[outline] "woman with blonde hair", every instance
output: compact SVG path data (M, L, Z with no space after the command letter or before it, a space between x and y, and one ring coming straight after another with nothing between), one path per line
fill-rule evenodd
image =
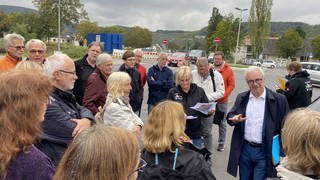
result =
M162 102L161 102L153 108L149 115L144 128L142 141L145 147L141 156L148 164L139 175L138 179L150 179L155 178L162 179L160 178L171 177L168 179L173 179L177 178L182 179L206 179L214 180L215 178L211 171L209 164L207 163L202 155L194 150L189 142L190 138L185 134L186 116L184 112L183 106L179 103L167 100Z
M18 70L22 70L31 71L39 73L43 73L43 69L41 65L38 63L34 61L28 61L24 60L20 62L16 65L15 69Z
M69 146L64 154L54 177L55 180L106 180L135 180L137 175L139 156L139 145L136 137L126 129L114 127L108 127L102 124L100 125L96 125L85 130L79 134Z
M204 146L201 135L201 120L206 117L210 116L214 111L212 110L208 116L200 112L190 108L194 106L198 103L207 103L209 102L204 90L193 82L191 69L187 66L180 66L176 74L176 87L170 89L168 95L168 99L179 102L183 105L185 112L190 119L188 117L186 124L186 133L192 140L194 144L200 148Z
M278 172L278 176L282 179L289 180L294 179L305 180L320 179L320 116L320 112L315 111L306 109L297 109L289 114L286 118L284 126L282 130L282 143L283 147L286 157L281 160L280 165L276 168Z
M138 135L143 125L142 121L133 111L129 103L129 96L131 89L131 78L127 73L123 72L113 72L109 77L107 81L107 89L108 93L103 118L105 124L109 126L113 126L125 128L133 132Z
M50 102L49 95L52 89L52 86L49 79L43 75L39 74L36 75L32 72L28 71L12 71L0 74L0 124L0 179L13 180L52 179L54 172L54 165L48 157L33 145L34 142L39 135L41 131L40 125L43 120L47 105Z

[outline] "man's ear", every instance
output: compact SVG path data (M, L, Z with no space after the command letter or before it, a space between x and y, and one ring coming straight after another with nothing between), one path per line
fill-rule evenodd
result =
M59 71L55 71L52 76L53 76L53 79L60 79L61 77L61 73Z

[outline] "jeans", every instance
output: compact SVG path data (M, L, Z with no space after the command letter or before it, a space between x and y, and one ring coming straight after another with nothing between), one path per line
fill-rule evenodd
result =
M204 144L202 139L200 138L196 139L191 139L194 146L195 146L201 149L202 148L204 147Z
M148 104L148 115L154 107L156 105Z
M211 152L212 152L212 130L213 122L212 124L213 118L213 116L211 116L209 117L203 118L201 121L201 130L204 143L205 147Z
M219 126L219 133L218 144L223 146L225 143L225 141L227 130L226 118L227 112L228 106L227 108L228 103L226 102L222 102L224 103L217 103L218 109L219 107L221 111L225 112L225 114L222 121L221 122Z
M239 163L239 170L240 180L264 180L266 177L266 162L265 153L263 147L253 147L248 144L249 143L244 142L241 152Z

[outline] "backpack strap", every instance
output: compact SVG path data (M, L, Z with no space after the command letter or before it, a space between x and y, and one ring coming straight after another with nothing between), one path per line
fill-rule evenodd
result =
M213 85L213 89L215 93L216 91L215 82L214 77L214 73L212 69L209 69L210 74Z
M172 168L174 171L176 167L177 156L178 158L178 153L179 151L177 147L175 150L174 160ZM158 165L159 163L159 161L158 154L155 154L155 164Z

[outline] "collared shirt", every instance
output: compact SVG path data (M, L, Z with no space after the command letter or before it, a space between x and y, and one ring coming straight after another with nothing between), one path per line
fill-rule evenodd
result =
M263 126L265 111L266 90L267 89L264 89L264 92L259 97L255 97L250 91L249 99L246 110L246 114L245 129L244 139L248 141L258 143L262 143L262 136Z

